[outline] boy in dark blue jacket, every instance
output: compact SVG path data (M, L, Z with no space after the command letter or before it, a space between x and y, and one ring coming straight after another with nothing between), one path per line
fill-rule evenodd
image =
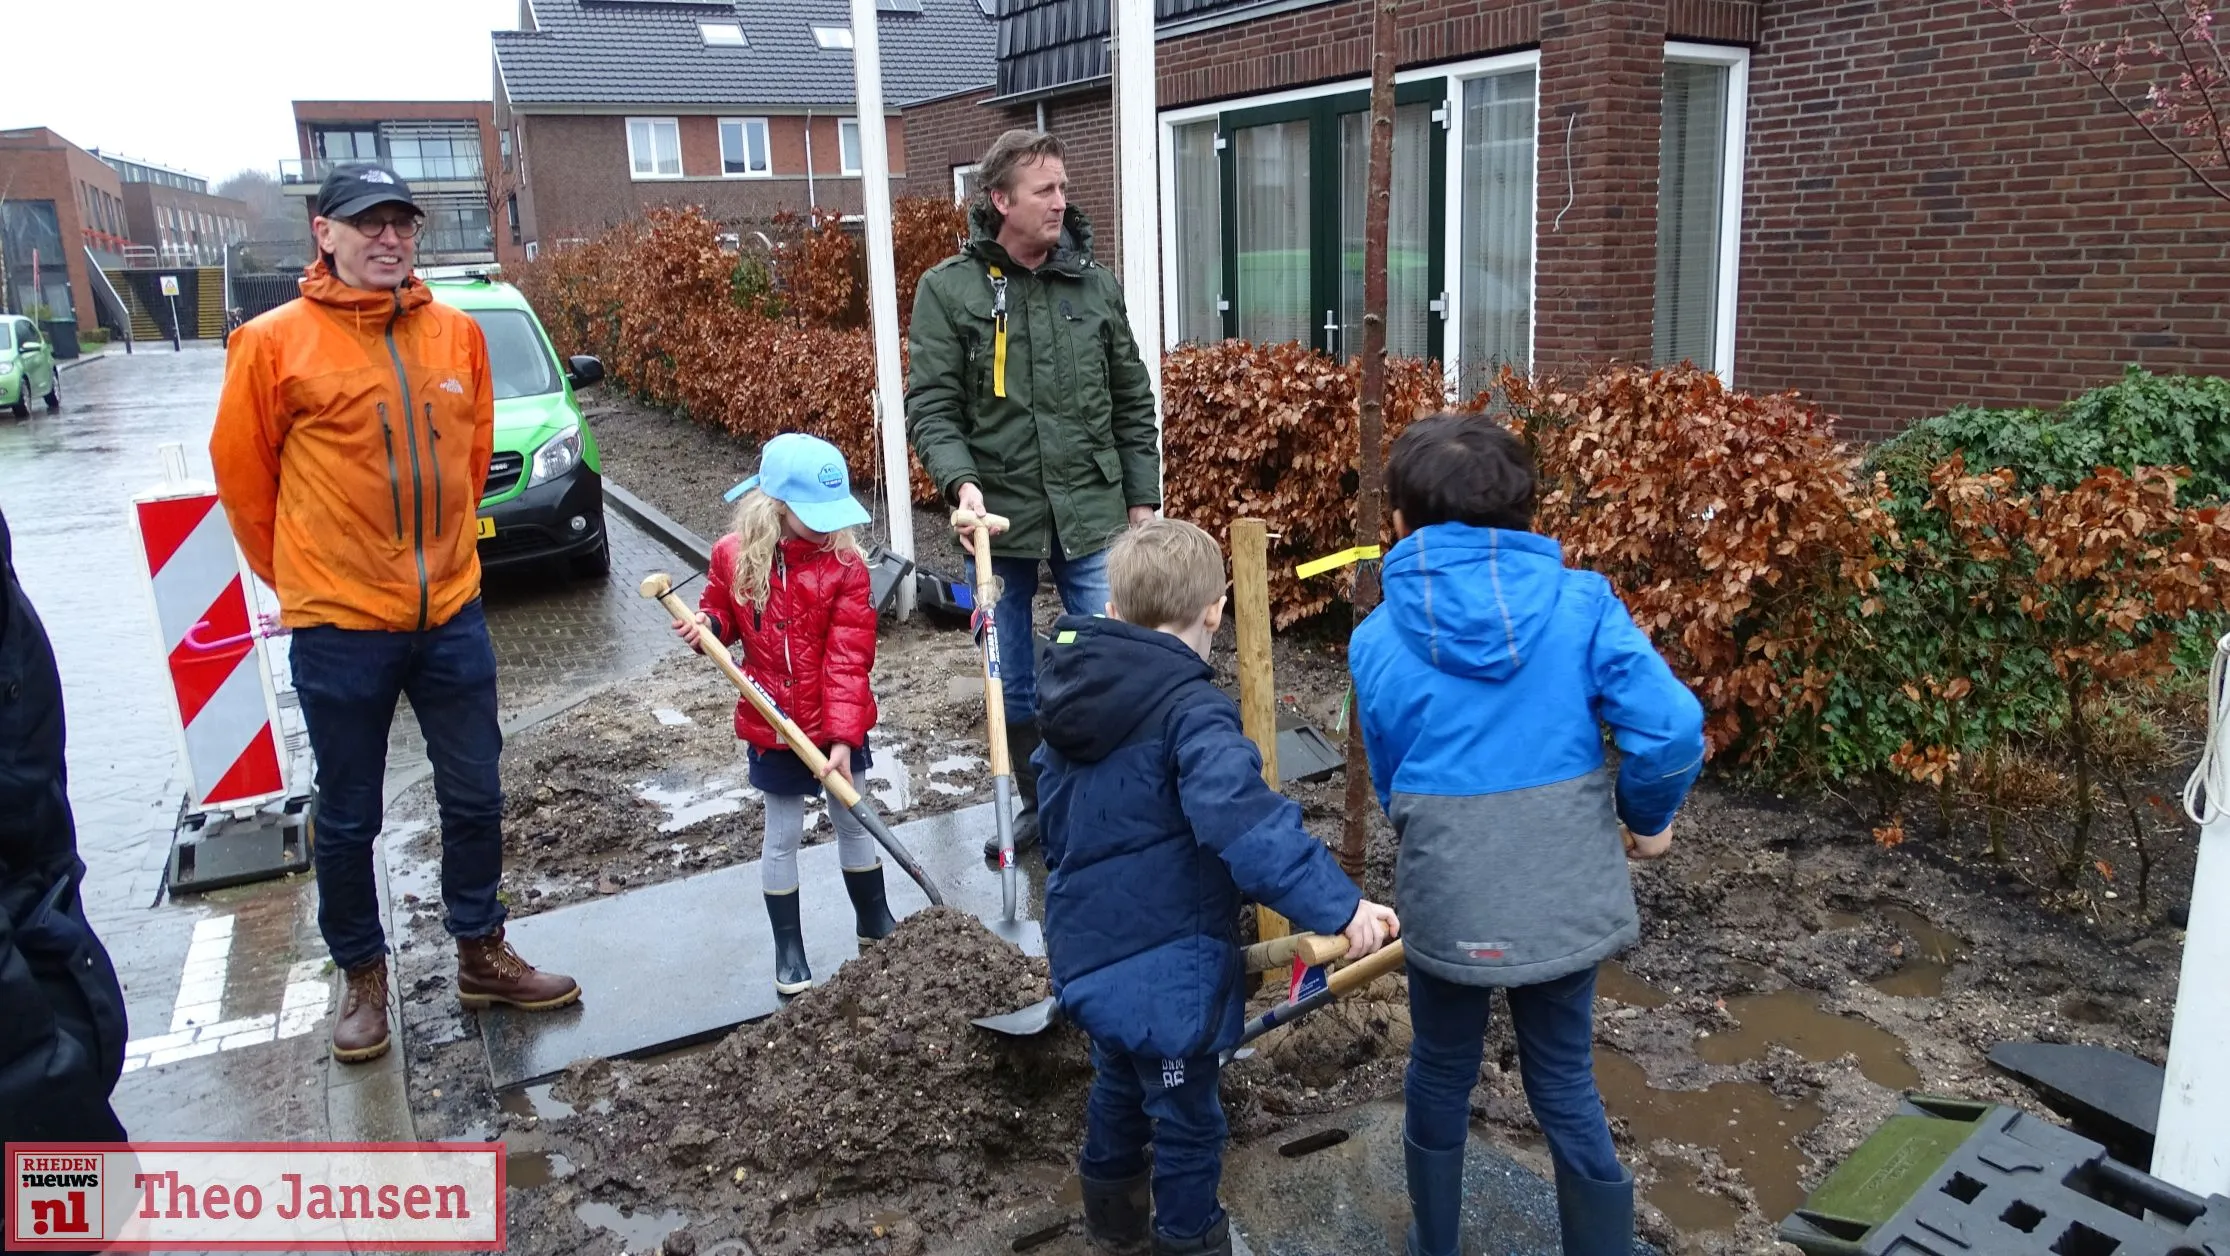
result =
M1110 618L1061 618L1039 679L1041 821L1048 867L1045 932L1054 989L1064 1013L1090 1036L1096 1073L1080 1164L1087 1236L1101 1250L1135 1254L1149 1251L1146 1149L1153 1146L1151 1251L1158 1256L1229 1254L1228 1224L1217 1198L1226 1125L1218 1096L1219 1053L1235 1044L1243 1027L1244 982L1234 928L1243 895L1270 906L1306 930L1347 935L1350 958L1373 952L1399 930L1392 911L1363 900L1329 854L1301 825L1299 807L1264 784L1260 755L1242 731L1237 706L1215 686L1206 658L1223 610L1224 560L1212 537L1189 523L1156 519L1126 533L1110 551Z
M1595 967L1635 943L1640 929L1625 858L1656 858L1669 847L1671 821L1699 772L1704 752L1701 705L1670 671L1601 574L1564 568L1558 543L1530 531L1536 484L1531 458L1518 438L1486 418L1442 415L1413 424L1395 443L1387 472L1397 543L1384 561L1384 601L1354 633L1349 658L1373 781L1400 839L1396 902L1403 918L1414 1039L1406 1080L1406 1168L1413 1210L1409 1256L1456 1256L1465 1138L1493 988L1506 989L1527 1099L1551 1147L1567 1256L1626 1256L1632 1246L1633 1178L1617 1161L1590 1065ZM1615 778L1606 768L1602 726L1608 725L1621 752Z

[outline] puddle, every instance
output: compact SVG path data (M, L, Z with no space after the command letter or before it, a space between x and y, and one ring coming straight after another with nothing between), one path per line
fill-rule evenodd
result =
M1782 1044L1810 1061L1825 1062L1849 1053L1856 1054L1862 1073L1876 1083L1896 1092L1919 1087L1920 1075L1902 1056L1902 1039L1867 1022L1822 1011L1816 994L1790 988L1769 994L1741 996L1727 1001L1727 1011L1741 1023L1737 1029L1698 1038L1694 1049L1705 1062L1734 1064L1763 1057L1769 1044Z
M1740 853L1723 850L1714 852L1687 871L1682 878L1685 883L1692 886L1706 885L1722 879L1729 874L1747 871L1748 859Z
M865 791L873 796L884 813L901 812L911 808L913 799L912 774L903 757L904 744L894 742L886 746L876 745L874 760L865 773Z
M637 797L656 804L666 811L668 819L658 827L661 833L672 833L709 818L740 812L745 801L757 797L756 791L727 778L715 778L695 786L677 786L664 777L638 781L634 786Z
M1967 940L1937 926L1912 910L1899 906L1884 905L1879 910L1882 917L1902 930L1912 941L1906 943L1904 962L1895 972L1872 983L1876 990L1896 997L1936 997L1942 995L1946 979L1954 966L1966 957Z
M570 1105L554 1098L552 1094L554 1083L542 1083L517 1090L502 1092L498 1097L498 1104L501 1111L517 1116L538 1118L542 1120L555 1120L574 1115L575 1109Z
M564 1154L555 1152L522 1152L506 1155L506 1186L520 1189L536 1189L570 1176L574 1171L574 1166Z
M677 1211L662 1212L654 1215L646 1212L627 1212L613 1205L597 1202L584 1202L575 1207L574 1212L585 1224L619 1235L630 1250L656 1251L667 1236L688 1224L688 1217Z
M1824 931L1839 931L1855 928L1865 923L1865 919L1861 914L1847 910L1831 909L1825 913Z
M937 778L957 774L978 775L987 768L986 760L977 756L955 755L933 761L928 767L928 789L943 796L966 796L974 792L975 786L973 782L957 785Z
M1647 1009L1659 1008L1669 1001L1670 997L1655 987L1633 975L1617 961L1601 964L1597 970L1595 991L1598 996L1629 1006Z
M1646 1193L1648 1200L1659 1208L1678 1231L1685 1235L1732 1231L1744 1215L1742 1206L1705 1186L1701 1169L1683 1162L1668 1160L1660 1164L1660 1181Z
M1756 1083L1723 1083L1699 1092L1651 1089L1642 1066L1612 1051L1597 1050L1594 1071L1610 1115L1627 1120L1635 1138L1645 1146L1657 1138L1714 1149L1750 1186L1765 1217L1779 1218L1794 1210L1806 1198L1800 1179L1808 1161L1793 1141L1824 1119L1822 1110L1810 1102L1782 1100ZM1680 1162L1666 1162L1665 1177L1647 1198L1684 1229L1728 1228L1741 1213L1729 1201L1697 1186L1692 1168Z

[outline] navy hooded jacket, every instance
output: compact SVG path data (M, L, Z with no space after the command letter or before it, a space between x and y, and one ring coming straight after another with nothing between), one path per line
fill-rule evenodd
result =
M1177 636L1101 618L1071 616L1061 619L1039 672L1040 820L1048 868L1045 931L1054 989L1067 1016L1103 1045L1150 1058L1177 1059L1220 1051L1236 1043L1244 1024L1243 985L1235 928L1242 895L1271 907L1308 931L1336 934L1352 919L1361 897L1325 847L1303 829L1299 807L1263 782L1261 756L1243 732L1237 705L1212 684L1212 670Z
M1485 986L1538 984L1594 965L1634 943L1640 930L1618 824L1651 835L1668 825L1700 771L1704 752L1702 707L1657 653L1603 575L1564 567L1558 542L1537 534L1446 523L1420 529L1397 544L1384 561L1384 601L1355 632L1349 658L1374 785L1398 832L1397 899L1408 963L1446 981ZM1605 766L1604 725L1622 752L1614 781Z

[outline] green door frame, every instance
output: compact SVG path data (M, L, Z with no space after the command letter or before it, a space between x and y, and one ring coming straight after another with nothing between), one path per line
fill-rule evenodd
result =
M1360 90L1226 112L1217 117L1221 190L1224 336L1236 337L1240 301L1234 133L1244 128L1303 120L1310 124L1310 348L1330 353L1326 327L1316 319L1319 310L1336 326L1340 306L1342 246L1340 215L1342 115L1369 110L1369 91ZM1428 103L1437 106L1429 162L1428 290L1440 295L1446 292L1448 79L1438 75L1396 86L1396 106ZM1435 360L1443 359L1447 311L1443 305L1428 325L1428 351Z

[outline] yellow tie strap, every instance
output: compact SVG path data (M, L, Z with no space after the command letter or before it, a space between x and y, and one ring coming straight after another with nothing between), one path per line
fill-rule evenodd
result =
M1005 377L1008 345L1006 300L1007 282L1000 268L996 265L988 267L993 293L994 345L994 395L999 398L1007 397Z
M1355 547L1318 558L1297 566L1295 570L1296 577L1304 580L1326 572L1361 561L1381 558L1381 546L1368 545Z

